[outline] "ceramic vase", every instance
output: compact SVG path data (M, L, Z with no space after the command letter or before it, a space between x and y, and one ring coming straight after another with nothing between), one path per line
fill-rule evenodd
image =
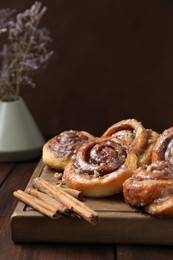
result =
M23 161L33 159L41 156L42 148L45 141L32 116L30 112L23 99L20 96L17 100L13 101L0 101L0 162L19 161Z

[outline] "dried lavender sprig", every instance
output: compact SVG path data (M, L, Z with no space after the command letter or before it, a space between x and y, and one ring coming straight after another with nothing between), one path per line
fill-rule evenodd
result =
M17 11L14 9L7 8L5 9L1 9L0 12L0 29L2 29L8 27L8 25L9 21L13 19L12 15Z
M4 92L3 88L9 91L11 91L11 95L19 95L20 86L27 83L31 86L34 86L34 82L32 80L29 75L33 75L35 73L45 69L49 61L53 54L53 51L47 51L47 44L52 40L47 29L43 28L39 29L38 26L40 21L44 14L47 9L46 7L42 7L42 3L36 2L31 7L23 13L18 14L15 21L11 19L8 23L8 33L9 43L5 46L0 54L4 61L1 62L0 81L0 98Z
M18 14L17 17L17 23L15 24L11 23L13 26L11 33L11 38L14 37L14 39L17 37L20 43L21 42L22 44L23 35L22 35L24 30L22 30L25 27L25 23L22 22L25 21L30 21L30 31L27 30L28 37L29 39L28 43L25 47L23 53L21 52L22 48L21 49L19 45L19 58L20 62L17 62L20 64L20 68L18 68L16 75L16 95L19 95L20 82L22 81L22 75L23 68L22 61L25 60L26 57L28 52L29 52L32 47L32 43L34 42L34 35L36 35L38 31L37 32L37 27L39 23L41 18L45 12L46 10L46 8L41 9L42 4L37 2L31 7L31 9L30 10L26 10L23 14ZM20 27L15 29L20 29L21 27L21 30L16 30L15 31L14 25L16 25L16 24ZM35 63L33 66L33 71L35 71ZM15 32L15 35L13 36L13 32ZM26 34L25 33L25 38L27 38ZM17 33L17 32L19 32L18 36ZM29 24L27 23L26 23L27 25ZM18 60L17 58L16 61ZM21 59L20 57L21 55Z

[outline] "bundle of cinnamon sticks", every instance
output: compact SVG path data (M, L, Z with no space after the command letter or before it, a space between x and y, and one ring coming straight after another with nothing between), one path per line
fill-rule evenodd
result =
M96 212L87 206L81 201L79 199L81 195L81 192L73 189L63 188L47 181L42 178L35 178L32 182L32 187L27 189L26 191L18 190L13 193L14 196L31 207L43 214L53 219L57 219L63 215L75 215L84 219L90 223L94 225L98 223L99 218L97 212Z

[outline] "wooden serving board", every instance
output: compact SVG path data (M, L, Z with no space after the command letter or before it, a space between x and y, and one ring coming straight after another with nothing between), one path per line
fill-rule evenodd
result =
M141 209L131 207L124 202L123 195L119 194L108 198L100 199L91 199L85 198L84 201L88 206L98 212L100 220L98 224L94 226L82 219L75 217L63 216L59 219L53 220L32 209L23 203L19 201L11 217L11 230L12 240L15 242L47 242L70 243L104 243L139 244L152 244L173 245L173 219L163 219L150 216ZM57 180L54 176L54 171L51 170L40 161L33 174L27 186L27 189L31 184L32 178L41 177L52 182L57 182Z

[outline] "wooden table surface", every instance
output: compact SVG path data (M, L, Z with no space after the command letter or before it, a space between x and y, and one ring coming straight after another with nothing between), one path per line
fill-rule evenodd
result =
M17 203L17 199L13 197L13 191L20 189L25 189L26 186L39 160L16 163L0 163L0 234L1 238L0 249L0 260L23 259L21 260L33 259L41 260L58 259L58 260L71 259L77 260L78 259L104 259L111 260L115 259L119 260L136 259L167 259L165 260L173 259L173 246L130 245L116 244L57 244L25 243L15 244L11 238L11 232L10 219Z

